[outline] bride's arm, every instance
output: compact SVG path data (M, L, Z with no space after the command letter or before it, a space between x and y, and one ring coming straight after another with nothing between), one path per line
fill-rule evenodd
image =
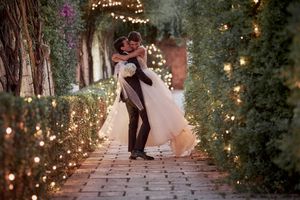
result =
M117 63L123 61L125 61L121 59L116 56L114 55L116 54L113 54L112 59L112 61ZM119 53L118 55L120 55Z
M120 60L125 61L131 58L139 56L144 56L145 54L145 48L141 47L132 52L126 55L117 54L113 54L112 59L115 63L116 61L114 60Z

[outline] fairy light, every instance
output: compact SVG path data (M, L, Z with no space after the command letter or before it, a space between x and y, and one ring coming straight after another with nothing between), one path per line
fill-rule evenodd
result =
M36 127L37 132L38 131L40 130L40 126L38 124Z
M11 181L14 181L15 179L15 175L11 173L11 174L8 175L8 179Z
M246 58L242 56L241 58L240 56L240 65L242 66L246 65Z
M223 68L226 73L230 74L231 70L232 72L232 67L231 63L224 63L224 68Z
M51 182L50 185L52 187L53 187L57 184L55 182Z
M51 104L53 105L51 106L55 108L57 105L56 101L54 99Z
M12 132L12 128L8 127L7 129L6 127L6 134L10 135Z
M56 139L56 137L57 136L54 135L50 136L49 140L50 138L50 141L52 141Z
M254 23L253 22L253 26L254 32L256 37L259 37L260 36L260 32L258 24Z
M234 89L235 92L240 92L241 88L240 86L235 86Z
M41 146L41 147L45 145L45 142L44 141L40 141L39 145Z
M36 195L32 195L32 200L37 200L38 199Z
M142 19L138 17L128 16L123 15L121 14L117 14L113 12L111 12L110 15L113 19L119 20L125 23L125 22L138 23L144 24L149 22L151 20L147 19ZM93 3L92 6L92 10L94 10L94 11L98 8L103 10L104 9L111 7L115 7L116 11L119 7L121 11L122 2L120 1L113 1L101 0L96 3ZM136 0L135 4L130 4L126 5L127 8L131 10L132 14L138 15L144 12L143 5L141 2L137 1Z
M35 163L39 163L40 162L40 158L39 157L35 157L34 160Z

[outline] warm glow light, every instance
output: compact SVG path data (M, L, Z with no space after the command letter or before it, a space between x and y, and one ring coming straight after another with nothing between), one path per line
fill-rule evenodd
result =
M239 92L241 88L240 86L236 86L235 88L234 86L234 91L237 92Z
M45 142L44 144L44 141L40 141L39 145L42 146L44 146Z
M35 157L34 160L35 163L39 163L40 162L40 158L39 157Z
M13 174L9 174L8 179L11 181L15 180L15 175Z
M229 63L224 63L224 70L226 73L230 73L232 69L232 65Z
M32 195L32 200L37 200L38 199L36 195Z
M6 130L6 132L8 135L12 133L12 128L8 127Z
M240 57L240 64L241 66L246 65L246 61L245 57Z
M56 101L54 99L52 102L52 106L55 108L57 105Z

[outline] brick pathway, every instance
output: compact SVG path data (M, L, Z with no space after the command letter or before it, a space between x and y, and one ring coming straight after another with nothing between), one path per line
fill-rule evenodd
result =
M160 147L146 148L147 153L155 157L154 161L135 160L133 161L128 159L129 155L127 151L127 146L120 145L116 142L108 141L90 155L81 166L67 181L61 190L53 195L52 200L133 200L162 199L160 200L175 199L185 199L189 200L200 199L210 200L211 199L298 199L297 197L268 195L257 196L246 194L237 194L228 186L222 183L222 179L226 174L218 172L215 166L207 164L208 158L199 152L195 152L189 157L177 158L171 155L170 148L166 145Z
M136 160L132 161L128 159L129 155L127 151L127 146L123 146L113 141L107 141L87 158L82 164L80 168L70 177L59 192L53 194L52 200L143 200L160 199L164 200L173 199L187 200L202 199L206 200L221 199L280 199L299 199L299 197L291 196L287 196L242 194L237 194L228 186L222 183L222 178L227 175L218 171L215 166L208 164L208 158L203 154L199 152L193 152L192 156L177 158L172 155L168 145L157 147L146 148L147 153L155 157L153 161ZM173 94L177 103L179 103L182 109L182 92L176 90Z

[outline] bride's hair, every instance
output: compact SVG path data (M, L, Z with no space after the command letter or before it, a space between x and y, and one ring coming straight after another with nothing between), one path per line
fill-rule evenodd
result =
M124 43L123 45L123 41L127 39L125 36L121 36L123 37L119 37L119 38L115 40L114 44L114 48L115 48L117 52L118 50L118 53L122 53L121 47L123 47Z
M136 31L133 31L129 33L128 38L129 41L140 42L142 42L142 38L140 33Z

